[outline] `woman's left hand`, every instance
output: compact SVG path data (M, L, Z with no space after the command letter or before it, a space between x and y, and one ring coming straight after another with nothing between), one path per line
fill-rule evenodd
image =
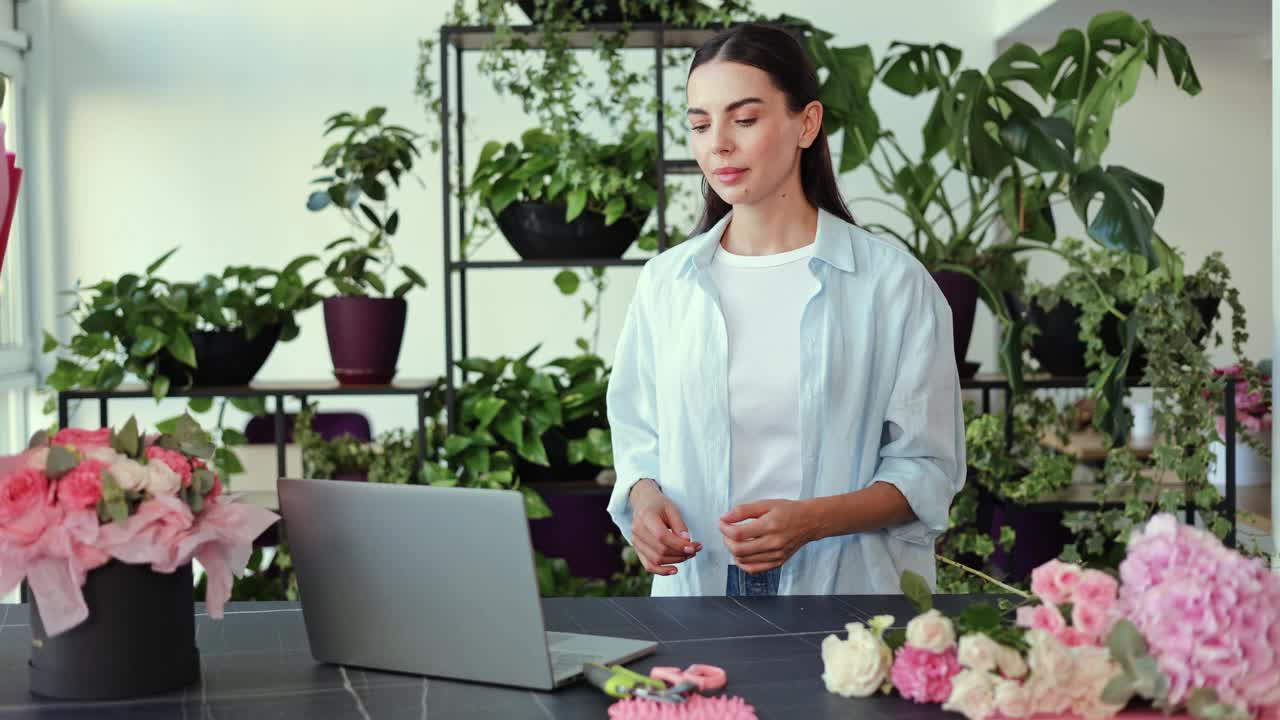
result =
M750 573L757 573L779 567L804 545L817 538L816 519L804 501L772 499L740 504L720 517L720 528L726 544L740 570Z

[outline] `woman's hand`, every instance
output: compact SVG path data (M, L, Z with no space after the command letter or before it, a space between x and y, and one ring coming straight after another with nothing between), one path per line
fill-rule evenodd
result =
M818 537L817 520L804 501L772 499L738 505L721 517L720 529L737 566L747 573L757 573L779 567L804 545Z
M632 543L645 569L656 575L672 575L678 572L676 565L695 555L702 547L701 543L693 541L675 503L660 491L654 483L645 479L632 488L629 500L632 508Z

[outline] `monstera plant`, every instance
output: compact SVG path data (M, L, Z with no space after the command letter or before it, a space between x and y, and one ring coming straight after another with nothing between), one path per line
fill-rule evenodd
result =
M805 45L818 67L828 69L820 91L827 133L841 135L840 171L867 168L887 198L866 199L891 206L901 218L900 224L870 224L870 229L898 239L932 271L966 276L1004 325L1007 337L1000 362L1017 390L1021 389L1020 321L1007 308L1004 293L1018 291L1022 274L1015 257L1029 250L1057 252L1053 205L1068 202L1087 228L1088 236L1104 248L1144 256L1153 267L1165 266L1170 252L1153 228L1163 203L1163 185L1131 168L1103 163L1116 110L1134 96L1145 65L1157 72L1162 55L1171 81L1189 95L1199 94L1200 84L1184 44L1126 13L1119 11L1097 14L1084 29L1065 29L1052 47L1042 52L1018 42L983 69L964 67L961 51L951 46L894 42L879 64L868 47L841 48L829 46L830 34L805 25ZM901 95L933 97L921 126L922 150L916 157L906 152L895 133L881 126L869 96L877 81Z

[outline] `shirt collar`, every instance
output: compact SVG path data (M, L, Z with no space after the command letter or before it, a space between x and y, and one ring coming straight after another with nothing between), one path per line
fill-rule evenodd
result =
M814 258L851 274L855 271L854 254L850 229L847 223L820 207L818 211L818 219L814 251ZM708 267L732 215L732 209L707 232L686 241L692 244L692 250L688 256L682 270L687 271L702 270Z

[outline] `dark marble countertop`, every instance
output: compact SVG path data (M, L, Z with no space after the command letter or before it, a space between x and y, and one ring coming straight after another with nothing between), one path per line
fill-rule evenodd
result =
M212 621L198 606L197 641L203 660L202 680L182 692L133 701L89 704L45 701L29 694L27 668L30 640L27 605L0 605L0 718L84 719L183 718L206 720L285 718L376 720L406 718L603 719L612 700L583 682L550 693L332 666L315 662L310 653L301 611L294 603L232 603L223 621ZM932 706L916 705L895 697L850 700L827 692L822 681L821 641L829 633L844 635L844 624L884 613L894 614L902 624L913 613L902 596L829 596L761 598L573 598L543 600L547 629L657 640L658 652L629 666L646 673L654 665L716 664L727 669L728 692L752 704L760 718L849 719L958 717ZM943 611L956 610L977 596L940 596L934 600Z

